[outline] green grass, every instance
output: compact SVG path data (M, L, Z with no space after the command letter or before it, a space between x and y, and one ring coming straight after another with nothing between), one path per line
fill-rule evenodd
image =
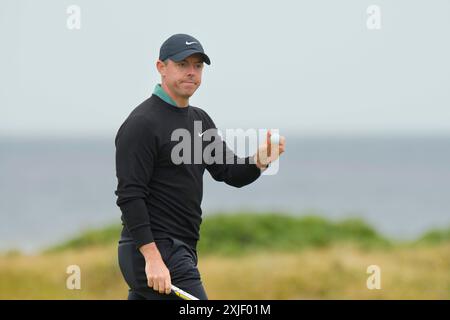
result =
M199 244L199 268L210 299L450 299L450 229L429 231L417 240L406 243L401 243L387 239L361 220L353 219L333 221L315 216L294 216L278 213L244 213L218 214L206 217L201 227L201 240ZM117 244L121 229L121 225L114 225L98 230L90 230L66 242L48 249L42 254L27 255L14 250L0 254L0 299L126 299L127 287L121 274L117 259ZM82 290L70 290L66 288L67 266L76 264L82 271ZM377 264L382 270L382 290L367 290L367 266Z
M44 251L47 253L58 252L70 249L75 249L84 248L92 246L98 246L109 245L114 242L118 241L120 234L122 228L121 225L113 225L100 229L92 230L88 230L84 232L80 235L60 244L51 247Z
M315 247L323 247L342 242L353 242L366 248L385 247L390 246L390 241L382 237L373 229L361 220L351 219L338 222L333 222L317 216L308 216L298 217L274 213L258 214L243 213L228 215L215 215L207 218L201 226L201 240L199 244L199 252L206 253L243 254L256 249L286 251Z
M417 244L434 245L449 242L450 240L450 226L446 229L442 229L432 230L424 234L416 243Z
M360 219L348 219L335 222L316 216L295 216L279 213L240 213L228 214L220 213L208 216L203 221L201 228L201 240L198 244L199 253L208 254L240 255L256 250L269 251L273 250L282 251L290 251L294 249L319 248L345 242L354 244L363 249L372 249L379 248L388 249L394 245L393 241L381 235L370 226ZM121 225L112 225L103 229L95 230L89 230L74 238L45 250L45 252L58 252L70 249L77 249L95 246L106 246L117 242L120 235ZM437 231L431 232L422 237L419 242L423 243L449 241L450 229L446 231Z

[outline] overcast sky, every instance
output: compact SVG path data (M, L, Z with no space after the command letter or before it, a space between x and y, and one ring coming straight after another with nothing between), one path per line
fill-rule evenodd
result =
M188 33L199 39L212 61L211 66L205 66L202 86L191 99L191 104L205 109L212 117L219 128L279 128L281 132L295 132L301 134L332 133L423 133L450 132L450 0L416 1L315 0L307 1L282 0L270 1L180 1L70 0L1 0L0 5L0 135L87 136L113 136L131 110L149 96L159 79L155 66L161 43L173 33ZM67 28L67 7L77 5L81 11L81 28L73 30ZM370 30L367 26L369 5L379 5L381 30Z

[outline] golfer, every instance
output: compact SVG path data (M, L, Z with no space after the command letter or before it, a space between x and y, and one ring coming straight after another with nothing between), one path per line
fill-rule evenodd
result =
M133 110L118 130L115 141L116 150L117 204L120 208L123 227L118 249L119 265L124 278L129 287L128 299L180 299L170 292L172 284L200 299L208 299L197 267L198 259L196 250L202 216L201 204L203 192L203 175L206 169L214 179L238 188L249 184L256 180L272 161L276 160L285 149L285 137L280 137L278 144L271 144L269 131L266 140L258 149L255 155L242 159L231 153L234 161L230 163L225 159L230 150L217 134L206 139L207 131L218 132L214 122L204 110L190 105L189 100L201 83L204 64L211 63L200 42L192 36L184 34L174 34L162 44L156 66L161 78L161 83L156 85L152 95ZM180 152L173 152L180 142L172 140L174 132L189 133L192 141L184 145L193 146L200 143L200 162L194 147L190 150L184 149ZM223 157L225 161L207 161L202 154L210 143L220 144L226 152L211 152L211 157ZM185 161L179 162L179 155ZM198 130L199 123L202 131Z

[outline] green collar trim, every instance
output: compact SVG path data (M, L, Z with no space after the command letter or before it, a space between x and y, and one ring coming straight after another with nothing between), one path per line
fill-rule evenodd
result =
M157 84L154 89L154 90L153 94L157 96L163 100L167 103L172 105L176 107L178 107L176 103L165 91L162 87L161 84Z

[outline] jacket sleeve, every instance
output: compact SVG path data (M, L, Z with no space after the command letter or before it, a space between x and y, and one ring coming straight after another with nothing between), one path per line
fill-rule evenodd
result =
M218 133L215 125L211 118L207 116L208 127L212 132L211 145L211 157L208 161L206 168L214 179L217 181L222 181L231 186L240 188L253 182L261 175L261 171L254 162L252 156L243 158L238 156L228 147L226 143Z
M156 145L156 139L152 131L150 122L145 118L141 116L130 117L123 123L118 132L115 140L116 152L116 175L118 180L118 184L115 193L117 197L116 204L120 207L124 224L130 233L137 247L150 243L154 241L151 229L150 220L145 200L149 195L149 182L152 177L157 148Z

